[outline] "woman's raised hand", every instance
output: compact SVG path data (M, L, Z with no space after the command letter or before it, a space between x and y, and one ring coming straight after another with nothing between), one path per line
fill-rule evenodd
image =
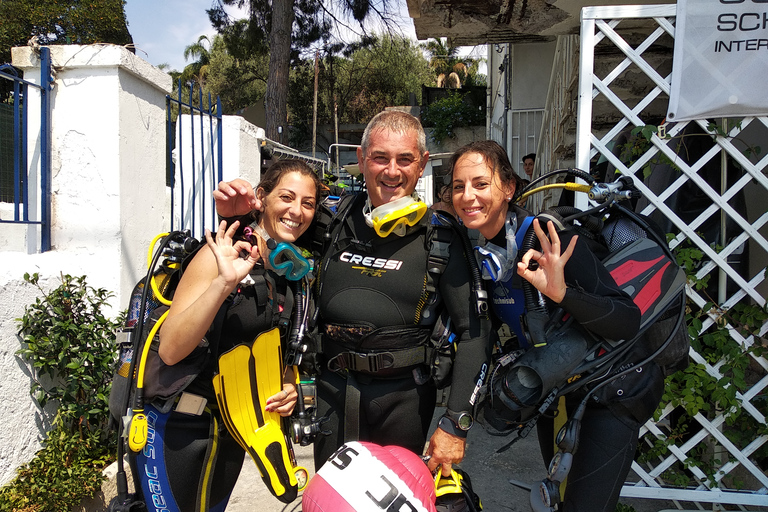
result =
M233 237L239 225L239 221L235 221L228 228L225 221L221 221L214 241L211 232L206 229L206 241L216 260L218 268L218 276L229 286L234 286L242 280L250 271L260 258L258 247L244 240L234 241Z
M213 191L217 213L222 217L227 218L236 217L244 215L255 209L259 209L261 205L258 199L251 184L243 179L237 178L228 183L223 181L218 184L217 190Z
M578 236L574 236L565 251L561 253L561 243L554 222L548 222L549 239L545 234L537 218L533 220L533 227L541 246L541 251L532 250L527 251L518 264L518 274L532 284L535 288L555 302L560 303L565 296L566 286L564 275L564 269L565 265L573 253ZM535 261L538 265L537 270L529 270L530 261Z

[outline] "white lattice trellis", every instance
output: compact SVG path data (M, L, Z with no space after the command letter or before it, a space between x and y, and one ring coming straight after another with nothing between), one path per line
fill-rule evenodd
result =
M716 327L724 327L729 336L749 357L742 384L730 376L740 376L727 360L713 361L706 351L690 350L691 364L718 383L718 389L732 392L740 405L742 418L753 418L748 435L737 437L728 419L730 411L701 410L693 416L682 413L691 426L685 436L672 437L672 426L681 424L681 407L666 406L658 422L648 422L641 431L641 445L650 446L659 439L669 444L666 453L632 466L638 481L625 483L621 496L673 500L682 508L681 502L692 502L703 511L703 504L729 504L741 510L768 507L768 477L763 469L768 461L768 430L766 426L768 361L753 348L764 345L768 322L761 320L747 333L734 313L743 305L766 307L768 247L766 224L768 220L768 118L721 119L663 125L667 133L655 132L648 141L629 134L632 128L664 123L650 117L666 111L671 79L670 65L659 64L659 47L671 48L675 30L675 5L589 7L582 10L576 153L576 168L593 169L599 160L611 170L632 177L648 201L642 204L642 213L664 219L672 236L671 247L692 247L702 252L696 278L710 280L706 288L687 287L691 311L700 313L699 339L706 340ZM639 74L646 82L643 93L625 91L629 75L637 86ZM690 478L685 486L669 480L671 468ZM686 464L695 458L708 458L709 471ZM640 139L631 158L620 150ZM755 150L761 140L765 147L764 156ZM619 55L606 66L606 58L594 56ZM696 198L699 208L685 208Z

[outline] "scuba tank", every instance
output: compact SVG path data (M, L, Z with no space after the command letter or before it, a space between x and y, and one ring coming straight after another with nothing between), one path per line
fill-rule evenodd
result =
M622 290L630 296L642 313L638 334L628 340L612 340L602 339L574 324L573 319L563 321L563 311L557 308L550 314L533 285L523 282L527 310L525 330L534 349L511 352L501 357L492 370L483 411L485 421L501 435L517 432L519 436L497 451L502 452L525 435L534 427L539 416L547 411L557 398L582 388L586 390L583 398L556 436L557 451L550 464L546 478L530 488L530 506L536 512L553 512L560 509L560 486L567 476L577 449L581 423L588 400L606 386L654 360L665 365L676 362L665 360L665 353L682 354L688 352L671 344L689 344L688 336L677 334L684 330L686 279L659 230L654 229L646 219L620 204L622 200L638 197L631 178L623 177L611 184L596 183L587 173L576 171L577 176L591 185L576 185L594 201L602 201L586 213L574 208L557 209L539 214L540 222L555 222L559 231L570 227L592 241L606 268ZM670 312L676 317L663 342L645 347L637 345L648 329L662 323L668 328ZM537 236L528 232L521 251L536 248ZM521 197L530 193L526 187ZM551 173L540 178L551 177Z
M137 383L138 374L143 374L142 365L145 361L145 353L151 342L151 336L146 336L151 319L151 315L163 305L168 306L179 281L182 261L199 247L199 241L191 237L189 231L176 231L157 235L150 244L148 252L148 273L135 286L130 299L126 321L122 330L117 333L118 349L118 359L109 400L109 408L113 420L117 422L118 440L117 456L118 470L116 476L117 495L109 504L108 512L138 512L146 510L146 504L128 491L127 477L124 466L125 445L129 444L132 450L140 449L146 440L147 430L146 418L143 414L143 383ZM158 249L152 253L158 243Z

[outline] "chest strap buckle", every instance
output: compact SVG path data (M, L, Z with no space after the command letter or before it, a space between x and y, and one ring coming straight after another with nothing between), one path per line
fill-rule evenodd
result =
M346 370L363 372L368 373L375 373L381 370L393 368L395 361L395 356L390 352L366 353L349 351L340 353L328 361L328 369L335 372L342 372Z

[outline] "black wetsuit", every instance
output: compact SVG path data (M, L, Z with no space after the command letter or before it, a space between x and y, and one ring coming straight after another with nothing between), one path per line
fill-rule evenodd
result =
M346 440L362 440L384 445L394 444L422 453L435 407L436 388L423 361L396 368L340 369L338 354L351 351L374 354L417 346L429 337L441 307L446 307L450 313L459 344L455 360L448 408L455 411L472 411L470 399L489 356L489 321L481 319L475 314L470 285L470 273L458 234L451 244L449 260L444 272L437 280L438 295L429 292L427 230L428 215L402 237L393 234L381 239L365 222L362 210L366 194L361 194L353 202L343 223L334 227L334 243L325 249L316 286L323 351L319 357L320 374L317 380L318 416L328 416L331 420L324 426L332 432L330 436L319 436L314 447L315 465L318 469L336 449ZM354 416L345 419L345 401L347 411L354 411Z
M277 309L290 306L293 302L292 295L283 278L266 271L259 265L251 272L252 284L241 284L224 302L207 334L207 356L201 372L183 391L207 399L207 409L199 416L180 413L173 410L162 412L163 402L155 402L144 407L149 425L149 440L143 451L138 454L131 453L130 461L135 481L150 512L163 511L195 512L199 510L217 512L225 510L230 495L238 478L244 458L244 451L227 431L219 413L212 383L219 356L239 343L251 343L257 335L268 330L276 324ZM207 493L209 507L198 508L198 504ZM194 353L177 365L188 364Z
M569 512L613 512L618 501L619 493L631 466L637 444L639 429L652 415L660 400L663 390L663 373L655 362L650 362L604 389L598 401L590 400L582 421L578 447L567 480L567 486L561 510ZM565 267L565 279L568 287L564 299L559 305L580 324L599 336L616 340L633 338L639 330L640 312L629 297L624 294L581 236L573 253ZM547 465L554 454L554 421L549 417L544 417L537 422L539 443L544 461ZM494 303L503 302L504 293L500 289L519 287L521 278L515 276L511 283L491 283ZM583 392L576 391L573 396L566 396L566 409L570 415L583 397ZM561 234L561 249L566 249L574 233L567 231ZM515 206L519 227L530 213ZM510 325L519 324L519 317L509 315L500 317L501 321ZM491 241L503 247L504 237L503 231ZM497 316L502 308L494 307ZM550 309L554 305L547 300Z

